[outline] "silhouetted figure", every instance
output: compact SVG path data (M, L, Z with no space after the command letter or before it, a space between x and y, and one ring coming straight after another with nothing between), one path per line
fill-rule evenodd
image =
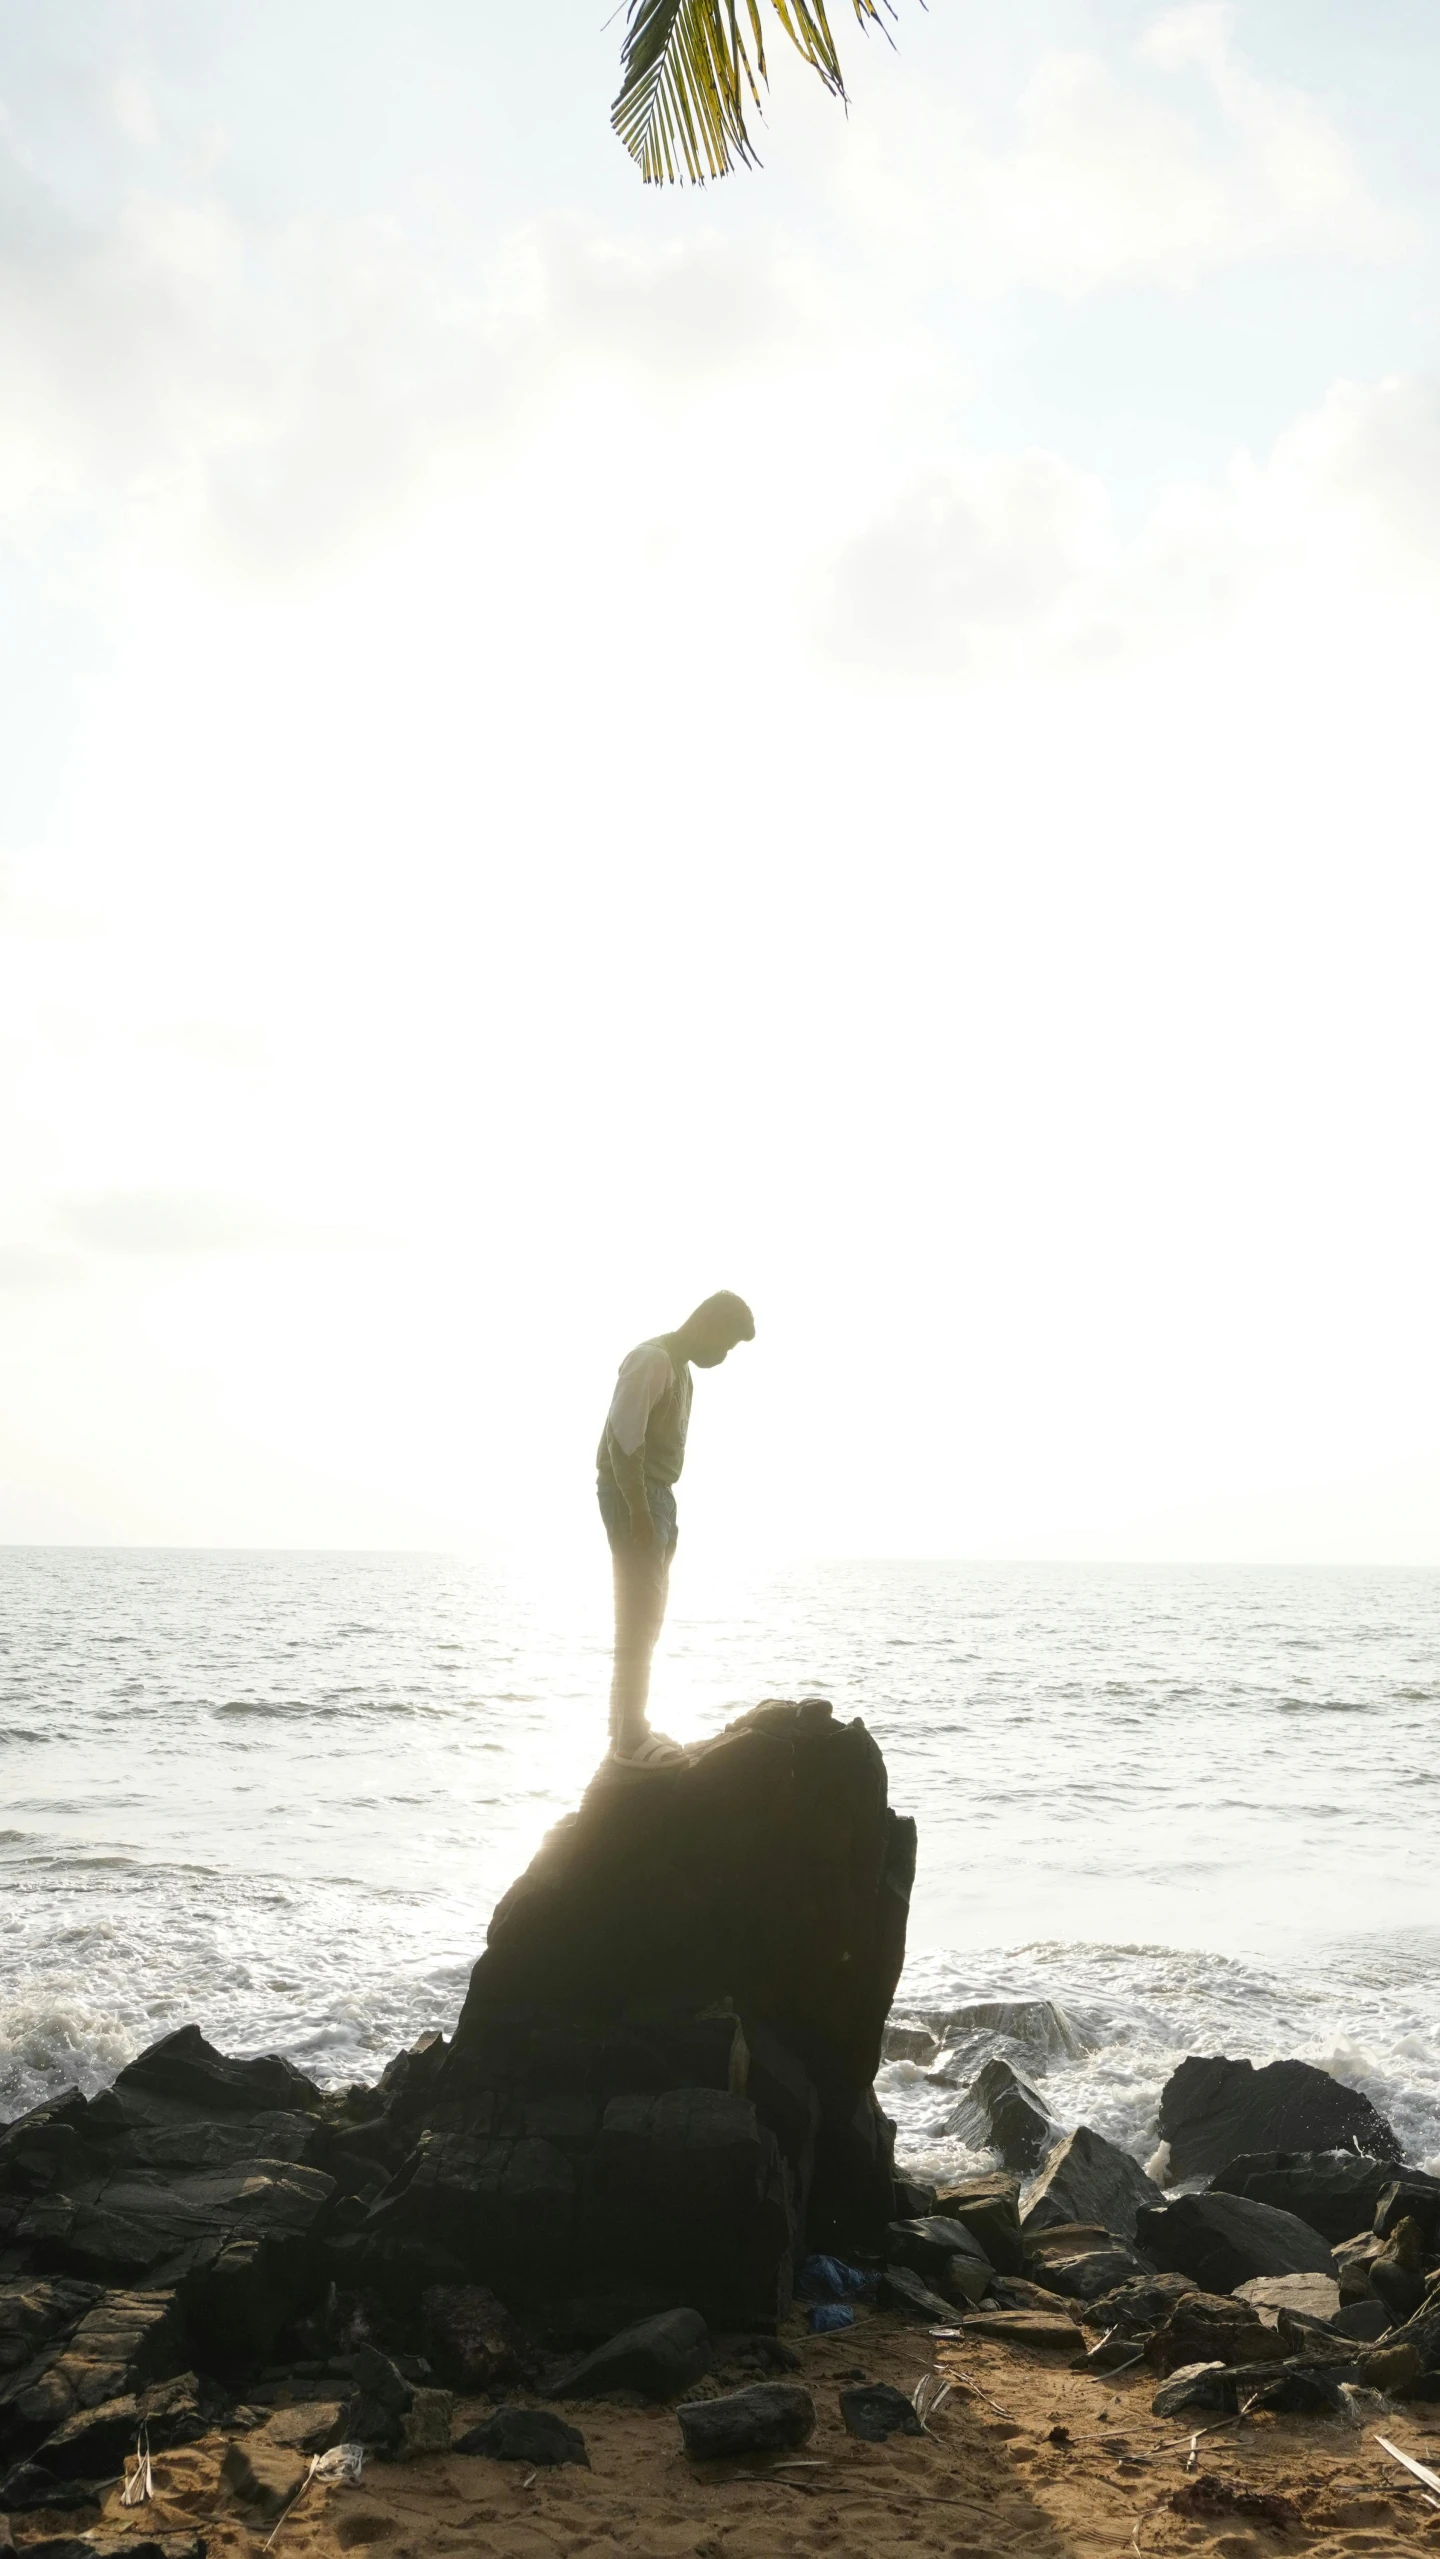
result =
M707 1298L676 1331L642 1342L622 1362L597 1455L598 1499L612 1550L615 1597L615 1643L610 1712L612 1756L636 1767L682 1764L686 1755L675 1743L649 1729L647 1713L652 1654L665 1615L670 1564L678 1532L673 1488L682 1470L693 1389L691 1366L718 1366L738 1342L754 1338L754 1321L748 1306L730 1291Z

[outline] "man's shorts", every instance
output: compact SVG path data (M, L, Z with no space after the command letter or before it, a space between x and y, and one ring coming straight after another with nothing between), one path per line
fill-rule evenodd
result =
M629 1549L632 1544L630 1512L624 1496L612 1481L602 1478L597 1481L597 1499L612 1550ZM655 1528L657 1549L667 1553L674 1548L679 1534L674 1493L670 1486L648 1483L646 1489L648 1506Z

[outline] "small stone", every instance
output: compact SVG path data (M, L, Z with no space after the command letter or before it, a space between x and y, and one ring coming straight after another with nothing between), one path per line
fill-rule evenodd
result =
M919 2436L924 2431L912 2402L903 2391L889 2384L871 2384L843 2389L839 2395L839 2404L846 2431L859 2440L882 2443L896 2432Z
M454 2402L450 2391L432 2387L415 2387L410 2407L401 2416L400 2460L410 2460L449 2451Z
M685 2450L691 2459L708 2460L753 2456L796 2449L812 2435L817 2418L810 2392L793 2383L767 2383L712 2400L684 2403L676 2410Z
M1232 2414L1237 2403L1233 2377L1221 2363L1197 2363L1180 2368L1164 2383L1151 2402L1152 2413L1159 2417L1171 2417L1192 2409L1214 2410Z
M549 2411L502 2406L490 2418L466 2431L451 2448L457 2453L543 2467L571 2464L590 2467L584 2434Z

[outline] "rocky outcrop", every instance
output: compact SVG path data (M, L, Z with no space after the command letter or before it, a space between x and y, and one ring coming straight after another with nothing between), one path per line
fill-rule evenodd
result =
M1208 2293L1227 2294L1254 2277L1311 2272L1333 2274L1332 2252L1318 2233L1295 2216L1246 2198L1211 2191L1141 2210L1136 2221L1136 2244L1158 2268L1184 2273Z
M1347 2150L1294 2153L1278 2152L1236 2157L1211 2180L1213 2191L1247 2196L1298 2216L1334 2245L1371 2226L1382 2195L1395 2181L1394 2165ZM1434 2201L1440 2205L1440 2180L1426 2179L1421 2172L1406 2170L1406 2179L1433 2190Z
M1089 2224L1127 2239L1135 2237L1137 2212L1164 2200L1159 2189L1130 2155L1083 2125L1049 2150L1022 2215L1022 2228L1027 2235L1057 2224Z
M1377 2160L1399 2162L1403 2155L1399 2139L1367 2098L1309 2064L1288 2059L1257 2069L1247 2060L1190 2056L1178 2066L1161 2092L1157 2129L1169 2152L1168 2183L1216 2176L1240 2157L1269 2152L1308 2152L1347 2149Z

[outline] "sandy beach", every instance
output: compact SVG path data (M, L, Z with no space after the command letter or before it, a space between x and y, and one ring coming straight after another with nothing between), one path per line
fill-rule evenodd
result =
M273 2546L280 2559L319 2559L373 2545L388 2559L447 2559L451 2552L530 2559L612 2550L640 2559L767 2559L778 2550L885 2559L905 2551L1033 2554L1033 2559L1194 2552L1239 2559L1286 2550L1333 2555L1381 2552L1415 2541L1440 2546L1440 2517L1374 2440L1377 2430L1432 2466L1440 2453L1440 2423L1429 2408L1398 2409L1358 2430L1345 2420L1259 2416L1202 2438L1190 2471L1187 2423L1150 2415L1156 2380L1142 2368L1104 2381L1067 2370L1068 2361L973 2337L933 2347L924 2329L863 2308L852 2331L812 2339L797 2315L785 2329L817 2408L816 2434L790 2466L690 2465L672 2408L598 2403L563 2410L583 2431L591 2465L538 2470L450 2453L400 2465L370 2460L357 2487L314 2484L281 2524ZM335 2413L278 2384L275 2405L249 2432L212 2435L154 2461L155 2503L126 2513L112 2491L99 2529L138 2541L162 2534L201 2535L210 2559L252 2559L275 2528L275 2513L223 2474L230 2445L242 2446L250 2473L277 2497L309 2466L298 2447ZM838 2389L858 2376L911 2389L933 2356L955 2390L923 2437L868 2444L847 2436L838 2411ZM53 2513L15 2519L21 2556L71 2526ZM1177 2513L1171 2499L1200 2481L1221 2483L1210 2512ZM1227 2494L1281 2497L1294 2512L1269 2519L1226 2504ZM458 2403L454 2432L488 2414L488 2403ZM702 2387L708 2395L751 2376L721 2368ZM97 2530L93 2509L73 2526Z

